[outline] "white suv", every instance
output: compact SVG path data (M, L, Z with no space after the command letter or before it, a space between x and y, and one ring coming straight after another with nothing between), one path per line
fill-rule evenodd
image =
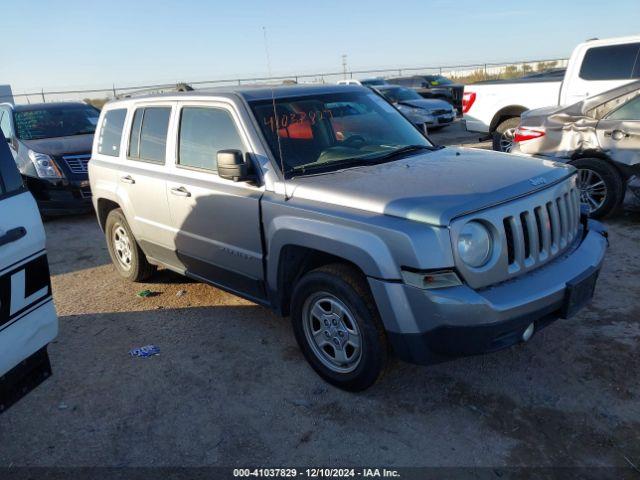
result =
M45 247L45 234L40 215L34 198L25 188L4 136L0 131L0 414L52 374L46 347L57 335L58 322L52 299L49 271Z

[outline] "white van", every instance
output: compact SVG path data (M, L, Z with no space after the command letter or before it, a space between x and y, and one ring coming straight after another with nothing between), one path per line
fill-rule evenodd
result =
M49 270L45 246L45 234L41 218L34 198L24 186L5 137L0 130L0 414L52 374L46 346L58 335L58 322L52 298Z

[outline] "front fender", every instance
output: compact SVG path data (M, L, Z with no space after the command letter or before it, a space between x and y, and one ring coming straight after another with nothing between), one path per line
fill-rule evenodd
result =
M400 279L399 267L396 263L388 247L383 240L371 232L340 224L314 219L290 216L280 216L274 219L269 226L270 233L269 238L267 261L268 268L267 277L269 285L273 286L277 284L280 255L284 247L288 245L293 245L317 250L335 255L351 262L359 267L366 276L384 279Z

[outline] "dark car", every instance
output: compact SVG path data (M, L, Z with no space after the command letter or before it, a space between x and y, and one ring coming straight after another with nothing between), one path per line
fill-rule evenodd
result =
M21 105L0 104L0 126L9 143L13 156L27 186L35 198L42 214L46 216L89 212L92 208L91 195L88 178L88 167L95 129L100 111L92 106L81 102L56 103Z
M429 131L438 130L452 123L456 117L454 107L444 100L434 98L426 99L419 95L415 90L395 85L382 85L374 88L396 107L402 113L413 123L418 126L425 126Z
M465 87L461 84L456 84L451 80L441 75L413 75L415 76L391 78L387 79L387 83L401 86L413 89L425 98L436 98L445 100L456 108L458 115L462 116L462 100Z

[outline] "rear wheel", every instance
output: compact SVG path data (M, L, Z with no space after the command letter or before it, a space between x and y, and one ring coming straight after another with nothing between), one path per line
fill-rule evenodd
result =
M146 280L155 272L157 267L151 265L137 243L121 209L114 209L108 214L105 225L105 235L110 256L116 269L121 276L133 282L140 282Z
M614 167L605 160L597 158L581 158L570 162L570 163L578 169L578 180L577 185L579 189L580 193L581 204L588 207L590 217L595 218L601 218L611 214L622 201L624 194L624 182L622 177L615 167Z
M520 122L520 117L513 117L501 122L497 127L493 134L493 150L510 153L513 147L515 131Z
M291 314L294 332L298 343L307 360L317 373L330 383L345 390L360 391L369 387L381 377L388 360L388 349L386 336L374 302L365 280L361 273L352 267L340 264L332 264L312 271L303 276L296 286L293 294Z

